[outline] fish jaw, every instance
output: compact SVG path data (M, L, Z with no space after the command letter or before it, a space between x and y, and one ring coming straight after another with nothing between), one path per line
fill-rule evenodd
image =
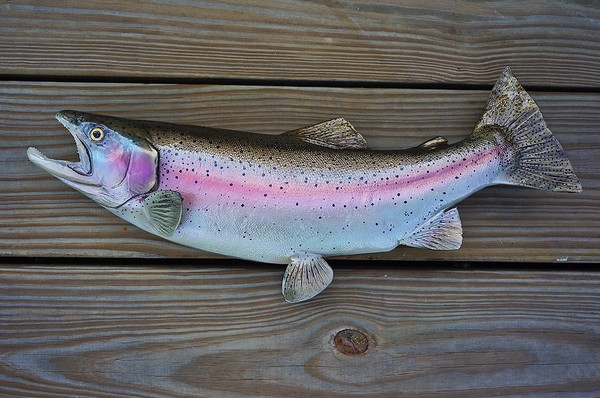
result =
M74 139L79 157L78 163L48 158L35 148L29 148L27 152L29 158L33 163L71 187L81 192L106 208L121 206L133 197L150 192L156 185L156 178L158 154L147 138L136 134L137 130L130 131L121 119L69 110L58 112L56 117L69 131ZM97 129L103 133L99 138L95 138L90 134Z
M90 150L85 144L79 136L80 133L76 119L67 111L56 113L56 118L68 129L74 139L79 157L79 162L71 162L62 160L58 160L49 158L36 148L32 147L28 148L27 155L30 161L42 169L70 186L82 191L88 190L93 187L98 187L102 184L93 173Z

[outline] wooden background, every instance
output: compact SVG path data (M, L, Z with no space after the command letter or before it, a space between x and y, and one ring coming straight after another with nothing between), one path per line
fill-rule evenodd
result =
M296 1L121 1L109 2L0 1L0 371L0 395L12 397L238 397L437 396L441 397L524 396L600 397L600 41L600 3L585 1ZM459 204L465 239L462 250L445 253L401 247L391 252L331 260L336 276L331 288L313 300L296 306L284 303L279 290L283 268L233 260L173 245L130 226L29 163L24 152L33 145L52 158L76 158L72 136L52 117L58 110L69 109L274 134L341 115L350 120L374 148L404 148L441 134L454 141L467 137L481 112L493 83L507 64L534 97L582 180L583 194L558 194L512 187L488 188ZM350 357L335 350L332 336L347 327L367 334L370 346L364 354Z

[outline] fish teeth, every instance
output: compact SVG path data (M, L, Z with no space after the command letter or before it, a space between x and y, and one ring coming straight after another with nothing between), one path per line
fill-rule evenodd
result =
M78 183L84 185L99 185L99 183L83 172L79 162L66 162L68 161L50 159L34 147L30 147L27 151L28 158L39 167L56 177L64 179L74 183Z
M34 147L30 147L29 149L28 147L27 154L30 159L31 157L38 158L43 160L47 160L48 158L40 151L36 148Z
M80 161L77 166L83 173L87 174L91 174L91 164L90 159L89 152L87 148L79 138L74 134L72 134L75 141Z

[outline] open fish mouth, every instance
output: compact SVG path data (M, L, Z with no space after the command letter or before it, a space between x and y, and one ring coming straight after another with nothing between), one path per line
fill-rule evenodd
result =
M69 131L73 137L76 144L79 160L78 162L73 162L51 159L43 154L37 149L33 147L28 148L27 155L31 162L35 164L52 175L67 182L91 186L98 186L101 184L94 178L90 150L86 145L78 136L78 128L76 120L65 112L58 112L56 117Z

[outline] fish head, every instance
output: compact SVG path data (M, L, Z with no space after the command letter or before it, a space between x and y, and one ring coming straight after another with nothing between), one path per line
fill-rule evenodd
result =
M28 158L35 164L71 187L76 189L105 207L118 207L136 196L150 192L157 184L158 153L151 143L148 133L130 120L67 110L56 113L56 118L67 128L74 138L80 160L76 162L50 159L35 148L29 148L27 152Z

